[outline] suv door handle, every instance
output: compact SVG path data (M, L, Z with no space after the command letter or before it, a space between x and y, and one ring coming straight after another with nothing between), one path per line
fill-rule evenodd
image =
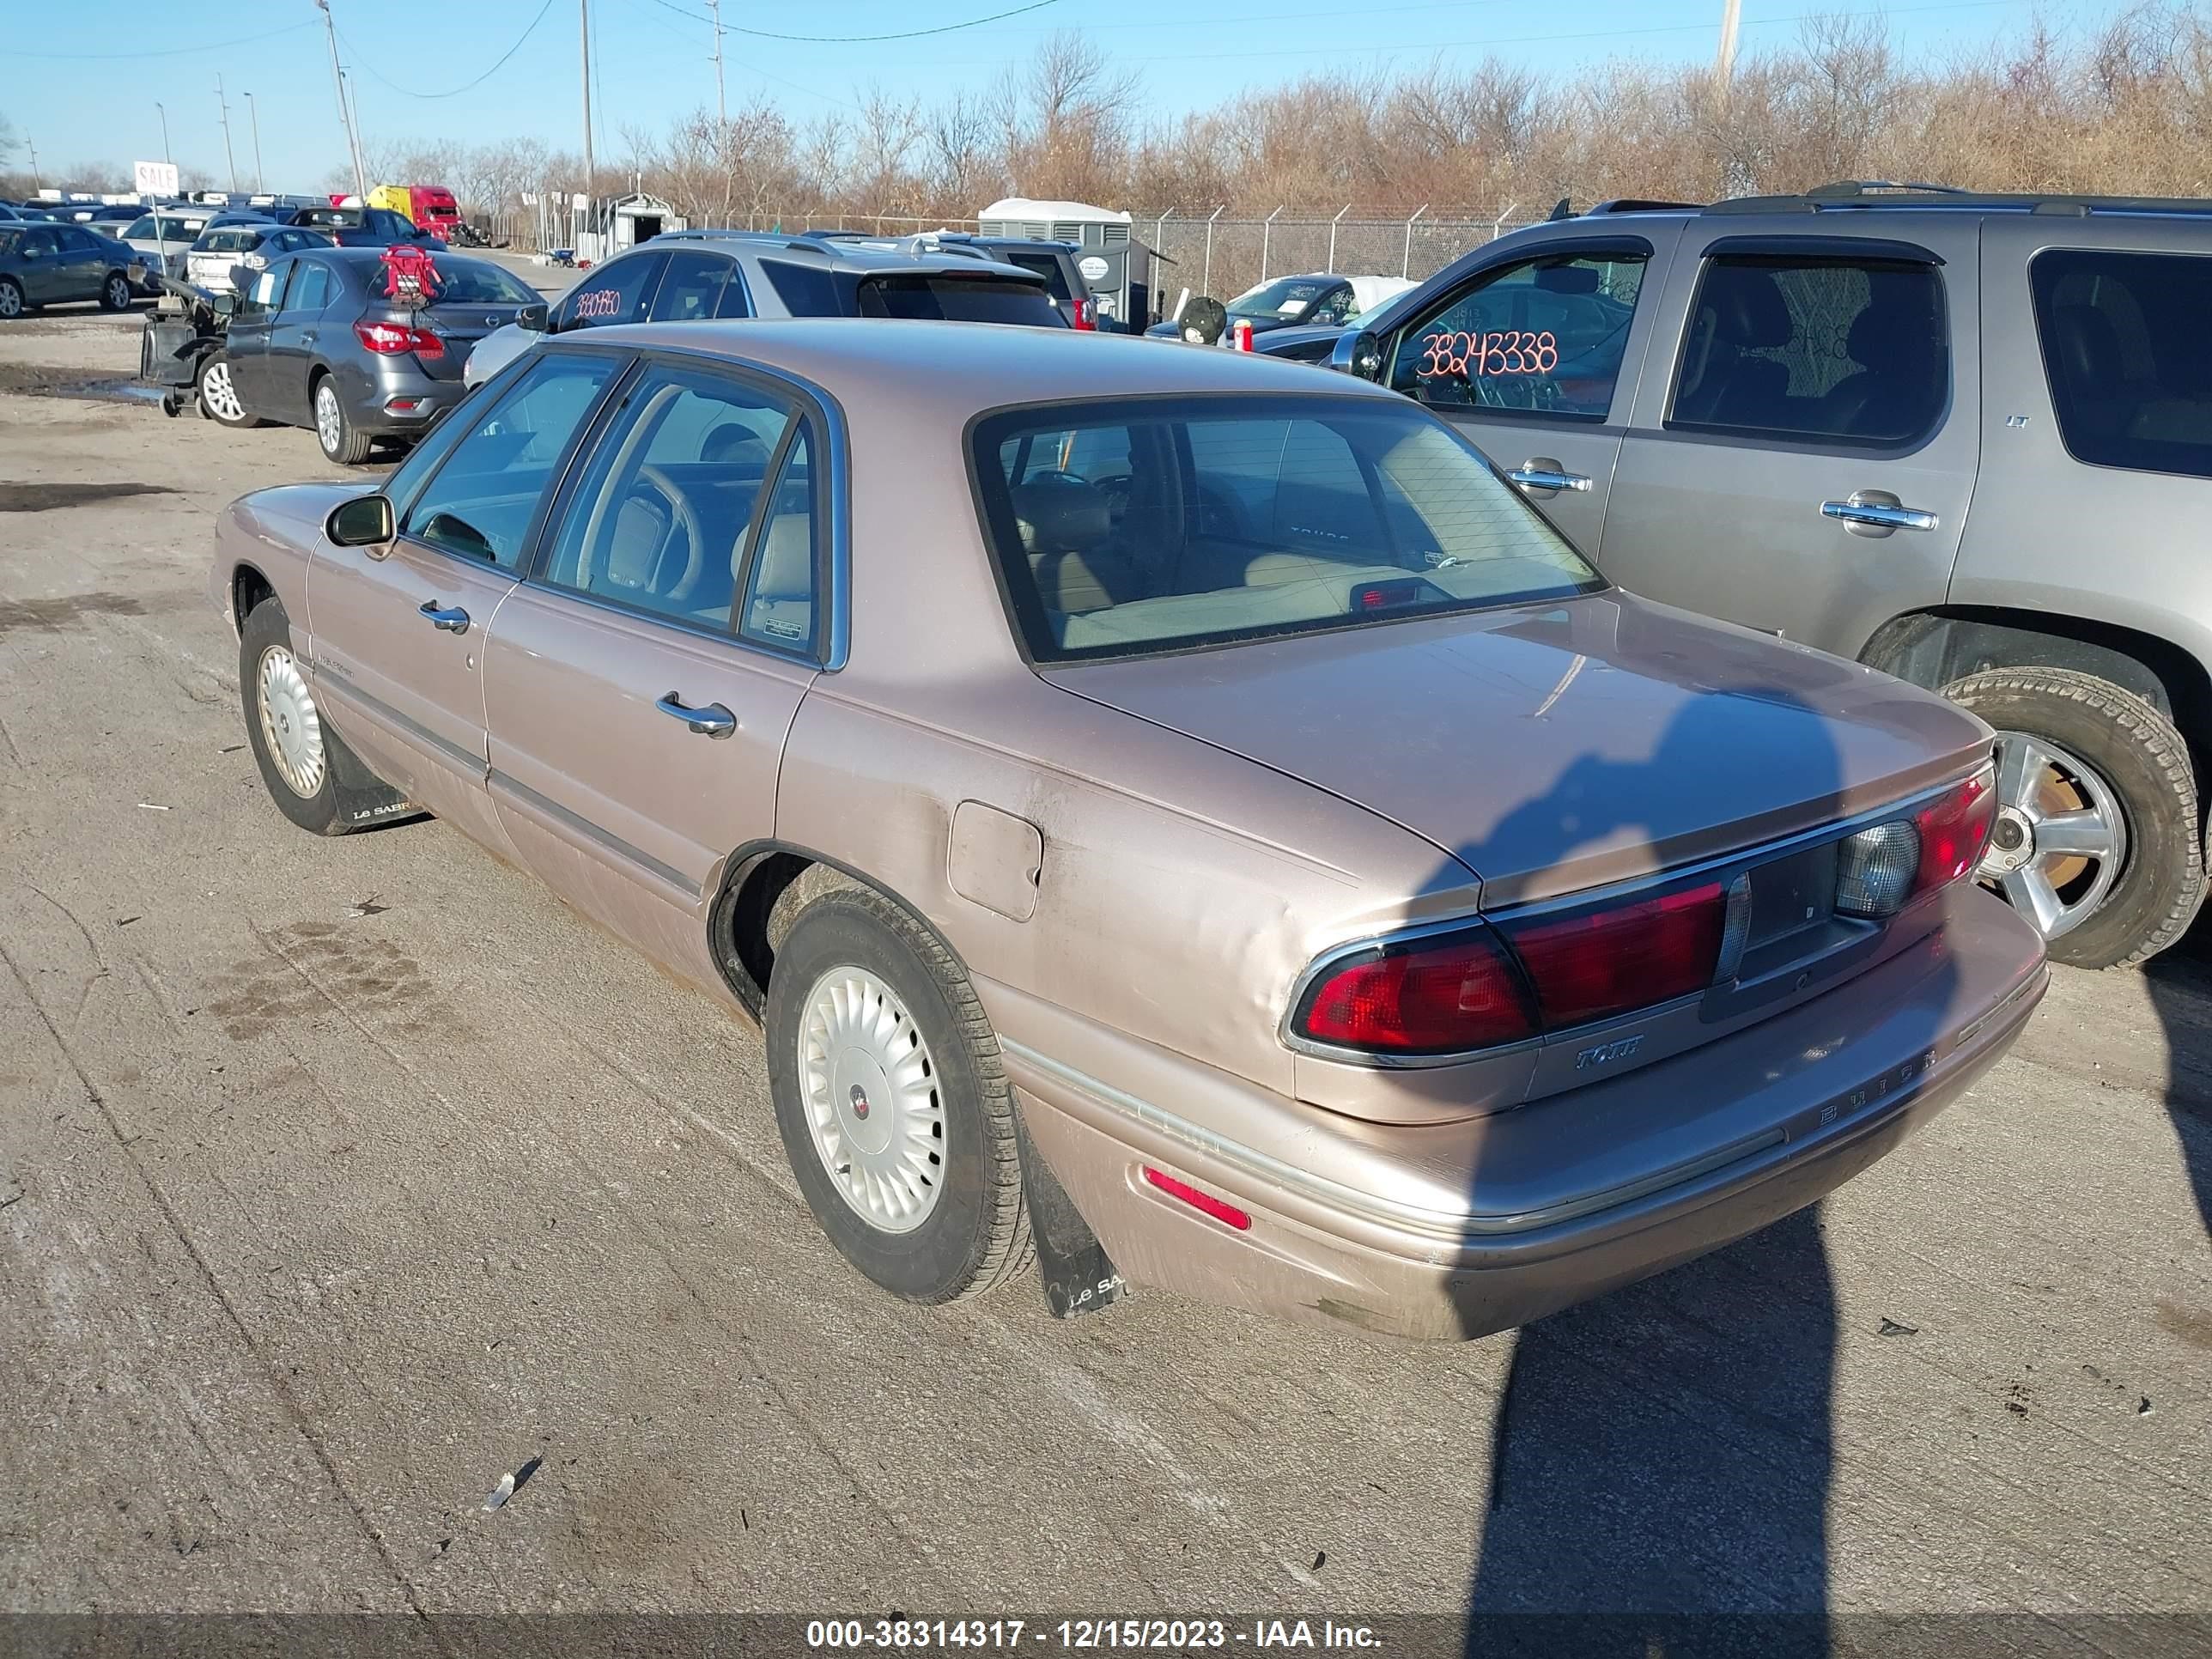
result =
M715 738L725 738L735 732L738 725L736 716L724 705L718 702L698 708L684 705L677 691L672 691L657 701L656 707L660 712L684 721L691 732Z
M1556 460L1543 456L1526 460L1521 467L1506 474L1510 480L1522 489L1564 490L1586 494L1591 488L1591 480L1588 477L1565 471Z
M425 601L419 608L419 614L428 619L437 629L459 634L465 632L470 625L470 616L464 608L441 608L436 600Z
M1824 517L1843 522L1856 532L1862 526L1885 532L1902 528L1923 532L1936 530L1941 521L1937 514L1904 506L1886 492L1860 491L1845 500L1823 501L1819 509Z

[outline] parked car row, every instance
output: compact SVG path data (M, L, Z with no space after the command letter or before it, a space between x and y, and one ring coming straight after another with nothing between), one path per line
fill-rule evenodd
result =
M891 1294L933 1304L990 1290L1036 1257L1056 1312L1087 1312L1136 1283L1364 1332L1459 1338L1505 1328L1704 1252L1820 1198L1968 1088L2015 1038L2045 986L2039 929L1976 883L2001 811L1991 729L1967 708L1852 663L1622 592L1432 399L1283 361L1079 332L1042 275L992 260L826 237L693 232L659 237L599 267L545 315L492 331L451 374L472 306L392 303L411 254L291 253L257 275L222 357L243 414L282 402L301 420L347 386L331 337L381 360L374 395L456 399L388 478L261 490L222 516L210 589L236 628L246 740L272 800L300 829L325 836L431 812L764 1030L772 1109L799 1189L834 1247ZM1433 374L1554 381L1528 408L1590 404L1601 319L1642 316L1626 284L1528 278L1530 319L1421 348Z

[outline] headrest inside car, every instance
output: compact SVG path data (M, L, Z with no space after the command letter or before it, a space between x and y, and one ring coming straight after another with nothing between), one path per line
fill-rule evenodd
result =
M1023 545L1029 553L1083 552L1097 547L1111 532L1111 520L1106 496L1090 484L1076 479L1064 478L1022 484L1011 492Z

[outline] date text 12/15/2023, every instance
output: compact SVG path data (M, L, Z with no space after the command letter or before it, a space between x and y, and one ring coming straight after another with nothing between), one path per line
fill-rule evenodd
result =
M1382 1646L1382 1637L1368 1624L1296 1618L1211 1619L1101 1618L1049 1620L1010 1618L974 1619L896 1619L809 1620L806 1628L807 1645L818 1650L1011 1649L1048 1644L1062 1651L1106 1650L1182 1651L1207 1648L1368 1650Z

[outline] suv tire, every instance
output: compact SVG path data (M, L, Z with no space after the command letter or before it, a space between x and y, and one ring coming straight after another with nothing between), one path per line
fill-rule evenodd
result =
M884 895L860 886L839 886L800 909L775 958L764 1018L773 1106L791 1167L810 1209L838 1251L876 1284L908 1301L938 1304L985 1292L1023 1271L1031 1256L1014 1103L994 1034L960 964L932 933ZM902 1148L917 1149L905 1170L896 1167Z
M2091 674L2029 666L1989 670L1953 683L1945 694L2004 733L2021 736L2058 752L2051 764L2036 768L2027 802L2030 816L2054 810L2096 810L2100 793L2122 820L2115 841L2118 868L2098 902L2047 935L2051 959L2079 967L2101 969L2137 963L2171 945L2186 930L2205 896L2204 848L2195 782L2186 744L2171 723L2141 698ZM2037 870L2078 903L2097 885L2096 863L2048 853L2031 858L2007 896L2018 904L2022 878ZM2008 797L2000 744L2000 835L2023 802ZM2069 763L2079 763L2092 776L2070 778ZM2003 860L2006 851L1993 842L1991 860Z

